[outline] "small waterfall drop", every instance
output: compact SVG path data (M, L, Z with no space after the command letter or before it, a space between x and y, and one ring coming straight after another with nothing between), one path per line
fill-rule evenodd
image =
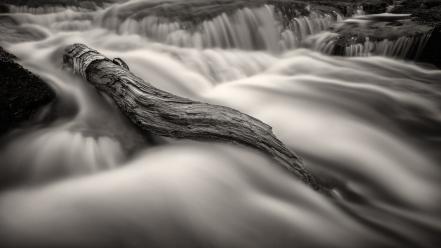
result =
M73 11L80 12L87 12L89 11L98 9L98 6L95 5L90 2L89 8L85 8L76 6L68 6L70 7L62 6L52 6L34 7L30 7L25 5L21 6L9 5L8 8L10 13L26 13L34 15L48 14L53 13L62 12L66 10L67 8Z
M417 59L421 54L431 35L431 32L416 36L403 36L398 38L394 40L385 39L377 41L371 41L367 36L364 43L356 43L346 46L345 51L345 56L365 56L380 55L384 56L397 58L402 59Z
M137 34L145 36L155 41L182 47L209 48L215 47L222 48L234 48L250 50L267 50L276 52L299 47L301 41L311 34L315 34L327 29L334 23L342 19L341 15L335 12L325 13L321 11L313 11L307 16L299 16L287 21L286 25L282 25L282 15L276 11L274 6L270 5L263 5L262 7L250 8L246 7L238 10L231 14L223 13L210 19L195 24L187 22L172 21L167 18L149 15L140 19L136 19L129 17L123 20L119 20L117 10L111 10L102 18L102 26L108 29L117 31L120 34Z
M46 30L45 32L48 33L59 31L70 31L87 30L92 28L94 20L96 17L96 12L80 12L73 9L64 9L61 11L51 12L37 15L28 13L18 13L11 15L15 20L23 25L28 25L37 26Z

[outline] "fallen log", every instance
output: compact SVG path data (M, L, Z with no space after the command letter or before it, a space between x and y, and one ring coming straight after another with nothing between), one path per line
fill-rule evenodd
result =
M237 143L258 149L272 156L282 164L292 173L316 190L327 192L304 167L301 160L278 139L274 135L270 126L257 119L231 108L199 102L174 95L156 88L130 72L126 63L120 59L111 60L98 52L82 44L75 44L67 47L63 58L64 64L96 87L110 96L129 119L142 129L153 134L174 138L182 138L198 140L219 141Z

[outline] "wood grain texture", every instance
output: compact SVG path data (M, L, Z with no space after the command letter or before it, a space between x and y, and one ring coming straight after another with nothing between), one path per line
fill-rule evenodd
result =
M292 173L314 189L327 192L304 167L301 160L278 139L274 135L270 126L255 118L228 107L204 103L177 96L156 88L130 72L127 65L120 59L112 60L83 44L74 44L67 47L63 58L65 66L72 68L74 72L80 75L97 88L110 96L129 119L142 129L153 134L177 139L181 138L197 140L230 142L245 145L262 151L271 156Z

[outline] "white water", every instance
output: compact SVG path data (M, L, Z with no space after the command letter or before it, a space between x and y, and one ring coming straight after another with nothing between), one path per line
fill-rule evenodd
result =
M441 78L441 71L426 70L415 65L381 57L345 58L331 57L304 49L291 50L284 53L249 49L187 48L160 43L158 39L133 32L123 34L100 28L101 11L91 15L59 12L66 18L91 20L89 27L55 28L68 20L53 18L49 23L46 15L15 15L20 21L48 34L46 40L9 44L7 49L20 57L25 66L49 82L57 93L59 101L40 115L55 115L55 121L35 129L14 131L0 152L2 178L12 177L18 180L16 184L0 193L0 240L4 247L318 247L436 247L441 225L441 206L439 154L440 94L438 83ZM335 191L340 197L333 199L320 195L290 176L273 161L259 153L233 145L165 140L159 140L160 145L145 140L132 125L127 122L111 102L84 81L61 69L62 48L75 42L82 42L111 57L119 57L125 60L135 74L159 88L190 98L233 107L261 119L274 127L275 134L303 157L308 168L324 179L331 178L338 182ZM257 9L255 15L266 10Z
M53 6L37 7L19 6L10 5L8 8L10 13L27 13L35 15L46 14L54 13L58 12L62 12L66 10L66 7L58 6ZM72 6L68 8L75 11L86 11L88 10L80 7Z
M282 15L276 11L272 5L265 5L261 7L251 8L243 7L229 14L223 12L211 19L195 24L188 22L181 22L154 15L136 16L136 14L153 9L147 2L147 6L141 5L137 2L117 5L96 13L75 11L71 9L64 11L57 10L51 13L51 9L41 9L41 12L46 14L35 15L35 11L22 7L13 10L18 12L23 8L23 12L17 14L15 18L24 23L38 24L51 30L84 30L102 27L116 32L122 35L129 35L134 34L144 36L154 41L176 46L202 48L238 48L248 50L266 50L277 52L299 47L303 39L310 35L327 29L334 23L342 19L341 15L335 12L325 13L318 11L313 11L307 16L301 16L294 18L284 25L281 21Z

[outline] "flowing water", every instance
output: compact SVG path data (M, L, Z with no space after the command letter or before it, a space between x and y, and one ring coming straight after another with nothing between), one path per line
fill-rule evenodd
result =
M192 25L183 20L168 20L152 14L146 1L134 1L94 11L75 9L55 9L29 13L8 13L22 28L45 37L37 41L10 42L4 46L18 56L24 66L46 80L57 93L58 100L38 113L42 125L14 130L5 137L0 151L2 190L0 194L0 247L437 247L441 230L441 170L439 162L441 112L440 105L440 89L441 71L423 68L411 63L378 56L368 57L333 57L300 47L301 42L342 18L335 13L313 12L284 22L273 5L263 5L224 12ZM77 42L85 43L110 57L120 57L128 64L132 72L158 88L193 99L232 107L263 120L274 128L276 135L303 158L307 167L320 178L334 185L333 198L319 194L288 174L274 161L257 152L235 145L170 140L143 134L127 121L110 99L81 79L62 68L61 60L64 47ZM313 39L317 47L326 47L325 40Z

